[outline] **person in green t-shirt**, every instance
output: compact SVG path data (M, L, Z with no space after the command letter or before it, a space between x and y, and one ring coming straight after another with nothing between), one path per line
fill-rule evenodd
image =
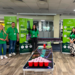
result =
M37 44L38 42L38 38L37 40L39 32L34 24L32 30L30 30L31 39L32 45L32 51L33 49L32 55L34 51L38 46Z
M15 50L16 41L19 41L19 37L17 28L15 27L15 23L13 21L11 25L13 26L11 27L9 27L6 32L8 36L8 40L7 40L9 43L9 56L11 56L13 55L11 54L16 55ZM12 51L11 52L11 50L12 50Z
M7 35L5 31L4 30L2 25L0 25L0 57L1 59L6 58L7 60L8 57L6 55L6 43ZM3 48L3 52L2 51ZM3 53L3 55L1 54Z
M70 42L70 51L72 56L74 56L75 48L74 49L75 41L75 28L73 28L71 33L70 34L69 38Z

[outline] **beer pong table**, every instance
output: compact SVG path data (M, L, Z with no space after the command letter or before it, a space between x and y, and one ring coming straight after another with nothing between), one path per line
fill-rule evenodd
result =
M23 75L25 75L26 73L24 72L28 71L41 72L47 72L53 75L54 66L53 59L53 53L51 49L47 49L39 48L36 50L35 51L33 55L32 54L30 58L24 66L23 69ZM39 56L49 60L50 61L52 62L48 64L50 65L47 67L29 67L28 65L28 61L35 58L39 57ZM28 75L29 74L27 74L27 75ZM32 75L33 75L33 74L32 73ZM45 75L46 75L46 74L45 73Z

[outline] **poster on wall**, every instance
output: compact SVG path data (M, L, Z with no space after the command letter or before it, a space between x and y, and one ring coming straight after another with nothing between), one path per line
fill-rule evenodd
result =
M62 52L66 52L70 53L70 49L69 44L70 46L69 40L69 36L71 32L73 27L75 27L75 19L64 19L63 22L63 39L62 48Z
M20 54L23 53L32 52L32 46L30 41L30 37L31 37L29 32L30 30L31 28L32 30L33 20L32 19L20 18L19 19L19 30L20 44Z
M15 16L4 16L5 29L5 32L10 26L11 28L11 23L14 22L15 22L16 28L17 26L17 17Z

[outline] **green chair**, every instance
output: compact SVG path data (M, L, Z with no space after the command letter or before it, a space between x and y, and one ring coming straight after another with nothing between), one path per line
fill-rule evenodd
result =
M46 48L52 48L51 43L52 42L47 42L47 44Z

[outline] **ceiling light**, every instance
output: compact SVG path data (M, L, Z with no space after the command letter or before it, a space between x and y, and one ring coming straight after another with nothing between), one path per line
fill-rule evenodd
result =
M75 10L75 9L73 10L74 12Z

